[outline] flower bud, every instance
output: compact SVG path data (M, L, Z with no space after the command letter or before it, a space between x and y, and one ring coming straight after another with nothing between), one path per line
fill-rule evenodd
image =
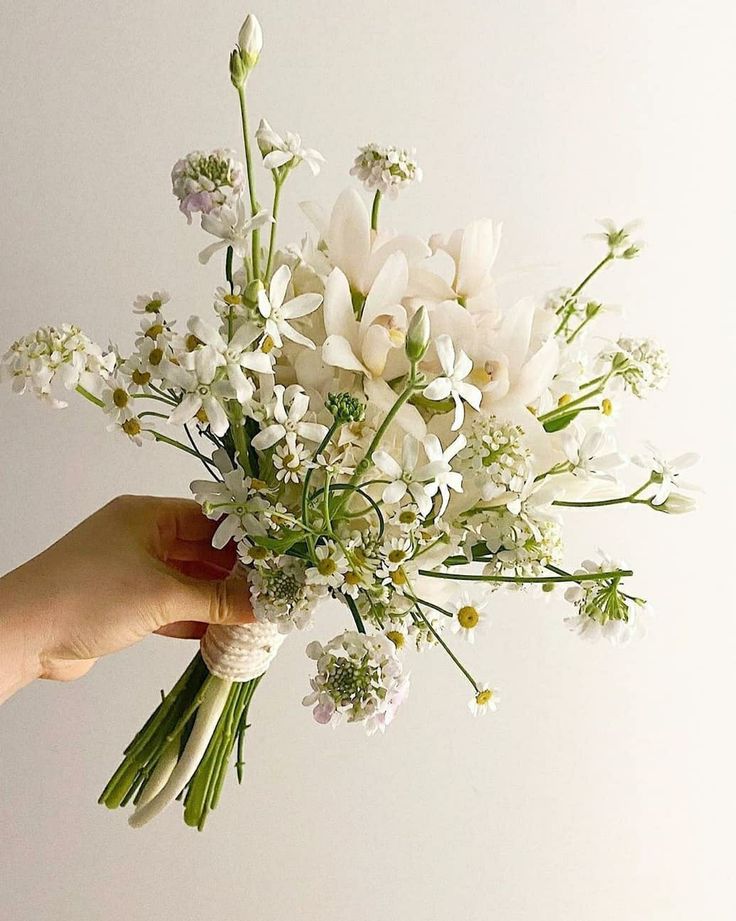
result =
M678 493L671 493L664 502L658 505L651 504L654 510L670 514L684 514L696 509L697 504L695 499Z
M263 38L261 26L257 18L254 14L249 13L246 18L240 30L238 40L242 61L246 74L256 66L263 46Z
M260 279L255 279L247 285L244 294L244 303L249 307L253 308L257 307L259 298L260 291L265 290L263 283Z
M420 361L424 356L428 348L430 335L430 324L429 317L426 306L422 305L411 320L407 333L405 344L405 351L408 359L413 363Z
M230 59L230 76L232 84L237 88L242 86L247 75L246 69L239 49L235 49L231 52Z

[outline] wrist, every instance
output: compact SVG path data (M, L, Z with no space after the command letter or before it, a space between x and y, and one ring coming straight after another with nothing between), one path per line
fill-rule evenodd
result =
M22 575L22 568L0 578L0 703L24 686L41 676L43 651L40 611L27 597L26 582Z

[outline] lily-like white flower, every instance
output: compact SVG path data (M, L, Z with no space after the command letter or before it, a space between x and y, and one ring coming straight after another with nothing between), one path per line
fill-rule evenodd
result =
M166 421L171 425L184 425L189 422L203 409L212 432L219 437L228 431L228 419L223 406L223 402L234 395L228 382L217 375L218 370L223 364L222 356L211 346L206 346L193 352L192 367L188 369L172 364L166 367L166 376L169 381L184 392L184 397Z
M271 358L260 350L249 350L249 346L262 334L260 328L254 324L245 323L239 327L229 342L223 337L217 329L198 317L193 317L189 320L188 327L192 334L208 347L214 349L221 358L221 363L226 369L228 378L239 402L246 402L253 394L253 386L244 373L244 369L260 374L272 374ZM197 350L187 355L187 362L193 361Z
M334 206L329 222L321 220L311 208L309 215L316 223L325 242L331 263L340 268L348 280L351 290L363 295L368 293L386 261L392 253L402 252L410 266L431 255L428 246L416 236L396 235L386 232L377 233L371 229L370 214L362 198L354 189L348 189L339 196Z
M252 231L274 221L269 211L263 210L252 216L248 213L244 200L241 196L235 202L223 205L202 215L201 226L207 232L220 239L200 252L199 261L205 265L217 251L231 246L236 257L243 259L246 255L250 245L249 237Z
M276 170L288 165L292 169L302 162L306 163L313 175L317 176L325 159L316 149L302 147L301 135L287 131L283 137L276 132L265 119L261 119L256 135L257 143L263 157L263 164L266 169Z
M312 442L321 442L328 430L326 426L317 423L304 421L304 417L309 409L309 397L299 388L293 389L288 411L284 402L285 388L281 385L275 385L274 391L273 422L261 430L252 440L253 447L261 451L266 450L291 434Z
M404 436L402 452L402 461L400 465L388 452L381 450L374 452L372 459L379 471L391 481L384 488L382 496L383 502L390 505L401 501L408 492L422 516L428 515L432 506L432 500L426 489L426 484L432 481L436 474L445 472L444 462L433 461L416 470L419 443L410 433Z
M316 311L322 302L322 295L310 293L300 295L285 302L285 300L291 277L290 269L284 264L274 274L271 280L268 293L261 289L258 296L258 309L265 322L265 334L270 337L276 347L281 349L284 338L311 349L315 348L314 342L294 329L289 321L306 316Z
M264 510L269 506L269 501L253 488L251 478L247 477L240 466L234 466L225 451L221 449L214 453L213 459L223 478L221 482L209 480L195 480L189 485L195 499L202 507L203 513L207 518L220 522L212 538L212 545L217 549L223 548L233 539L236 543L249 535L266 535L266 529L262 522Z
M438 517L443 514L449 502L450 497L449 490L462 493L462 474L452 470L451 461L465 446L467 441L464 435L460 435L443 451L439 438L433 434L428 434L424 441L425 452L432 468L432 480L424 487L430 498L439 492L442 500L438 513Z
M450 335L440 335L435 342L436 351L444 374L434 379L424 390L424 396L433 401L440 401L451 397L455 405L455 411L452 430L456 432L461 426L464 419L463 400L477 411L480 407L482 397L481 390L465 380L473 369L473 363L462 349L456 352Z
M327 280L325 288L324 315L326 338L322 348L322 359L325 364L363 374L370 378L380 377L384 372L390 351L397 348L403 349L408 323L407 312L400 302L405 292L408 279L408 267L404 253L397 252L389 256L367 295L360 319L355 316L348 280L339 267L333 270Z
M698 491L699 487L695 484L684 481L680 478L681 473L695 465L700 460L699 455L693 452L684 453L668 461L652 444L648 443L649 454L632 458L633 462L651 473L653 481L651 503L656 506L660 506L667 501L671 494L677 490Z
M472 311L488 311L496 305L495 284L491 271L500 245L502 225L493 223L489 218L471 222L466 228L457 230L446 239L439 235L431 237L429 243L433 254L441 253L452 260L450 272L444 276L421 265L413 268L411 278L412 296L437 303L454 299Z

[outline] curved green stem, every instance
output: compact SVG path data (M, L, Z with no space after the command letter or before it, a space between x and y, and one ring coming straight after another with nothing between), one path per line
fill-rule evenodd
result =
M258 211L258 205L253 167L253 161L250 138L247 104L244 84L237 87L240 107L243 138L246 161L246 170L251 211L251 215L255 216ZM260 229L255 229L252 233L252 258L254 278L260 278Z

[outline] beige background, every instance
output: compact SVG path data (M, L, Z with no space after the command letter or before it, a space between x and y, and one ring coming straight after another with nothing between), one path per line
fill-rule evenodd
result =
M100 664L79 684L30 686L0 710L0 915L4 921L174 921L178 919L357 919L559 921L725 921L736 915L732 885L733 670L733 458L733 286L725 271L734 251L731 116L733 5L685 0L421 2L272 2L259 4L267 45L252 86L255 113L301 133L330 160L322 177L294 179L291 202L310 195L328 203L343 186L355 146L369 139L417 145L426 181L385 212L399 227L429 234L486 214L506 221L501 269L546 265L526 280L536 290L576 281L595 257L594 245L582 239L596 216L646 217L646 256L607 275L596 289L601 296L626 305L631 332L657 335L670 351L675 374L667 394L630 408L622 430L625 449L649 436L672 454L695 447L707 457L697 476L709 489L699 515L671 520L644 512L569 516L569 563L601 544L638 569L637 588L656 603L658 615L646 641L624 650L583 645L560 625L565 606L496 596L492 629L467 658L505 693L497 715L476 723L466 710L467 687L439 653L412 662L413 693L387 737L369 740L350 726L334 733L316 725L300 703L309 669L300 638L288 643L256 699L246 788L230 784L205 836L184 828L175 809L138 833L94 803L123 746L192 653L184 644L156 638ZM227 53L246 10L223 0L78 0L74 3L4 0L0 23L1 338L5 342L40 324L75 319L95 337L130 342L129 303L138 292L163 284L176 296L182 316L207 308L217 269L196 264L202 236L179 216L167 182L172 161L191 148L238 144L236 101L227 78ZM0 392L0 572L21 563L112 496L123 491L184 494L197 468L159 448L138 450L107 434L93 409L79 405L59 414ZM294 207L287 218L293 236L302 230ZM338 618L330 614L319 635L331 636Z

